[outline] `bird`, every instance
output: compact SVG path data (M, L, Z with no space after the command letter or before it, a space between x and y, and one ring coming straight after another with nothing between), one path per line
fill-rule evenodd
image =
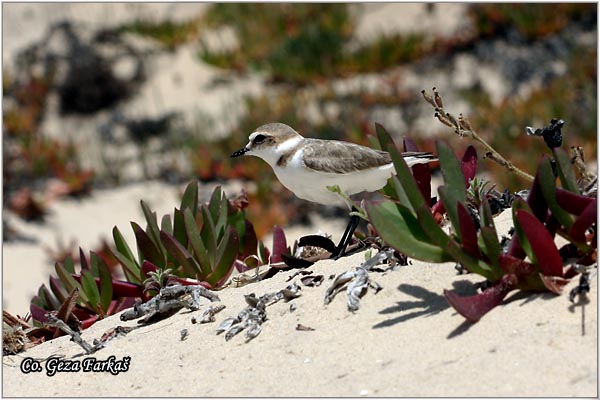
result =
M256 128L249 136L249 141L247 145L231 154L232 158L247 155L259 157L270 165L281 184L301 199L325 205L345 205L356 211L354 204L348 204L343 197L327 188L336 185L349 196L362 192L372 192L381 189L395 172L394 166L389 153L345 141L305 138L290 126L282 123L269 123ZM353 214L339 243L330 257L336 259L342 256L359 222L359 217ZM401 154L409 167L418 164L426 164L438 159L432 154L427 152L405 152Z

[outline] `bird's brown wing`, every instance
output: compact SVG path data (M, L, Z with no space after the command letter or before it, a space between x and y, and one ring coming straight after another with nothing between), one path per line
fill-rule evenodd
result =
M361 171L386 165L392 162L388 153L363 146L346 142L331 140L307 139L306 144L303 150L303 159L305 166L318 172L339 173L344 173Z

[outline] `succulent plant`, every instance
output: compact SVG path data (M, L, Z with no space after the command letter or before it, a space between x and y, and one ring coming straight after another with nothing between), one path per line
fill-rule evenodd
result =
M246 219L244 210L249 203L244 192L229 201L219 186L215 188L208 203L199 206L197 182L192 182L184 191L180 207L175 209L173 215L163 215L159 226L156 214L141 200L141 205L146 221L146 229L134 222L130 222L136 239L137 256L132 250L117 227L113 228L114 247L111 254L121 266L125 280L114 279L115 272L109 268L101 255L91 251L89 263L80 248L79 259L82 267L77 272L72 257L66 257L63 262L57 262L55 268L58 277L50 277L50 291L44 284L40 287L38 294L31 302L31 312L34 320L43 323L48 321L46 313L54 311L62 321L86 328L97 320L131 306L138 297L146 301L163 287L176 282L183 285L200 284L211 289L218 289L224 285L235 268L243 272L260 265L280 262L282 253L289 252L283 230L275 226L272 254L257 238L252 223ZM43 332L51 337L58 332L54 329Z
M459 263L467 270L485 277L491 284L482 293L469 297L462 297L451 291L444 291L445 298L462 315L469 320L476 321L502 301L506 294L515 289L530 291L548 290L557 293L576 272L570 264L589 265L596 261L596 199L579 193L572 166L565 151L554 147L553 152L562 186L557 188L550 158L542 157L527 200L517 197L511 202L515 233L505 250L499 243L490 206L490 191L477 190L477 201L467 195L467 188L472 186L477 163L477 156L473 147L468 148L461 162L456 157L449 146L443 142L437 142L437 151L445 184L438 189L440 201L430 209L428 197L424 197L408 167L398 152L390 135L379 125L377 131L382 148L391 154L397 173L392 179L395 200L366 204L370 221L383 240L399 251L416 259L436 263L451 261ZM447 215L453 232L447 235L434 216L436 211ZM557 233L569 242L559 250L553 240ZM477 211L474 222L473 209Z

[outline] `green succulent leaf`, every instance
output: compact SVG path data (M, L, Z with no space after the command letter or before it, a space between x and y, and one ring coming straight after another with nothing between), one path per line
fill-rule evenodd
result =
M87 297L86 303L94 310L98 310L100 303L100 294L94 278L92 274L88 271L83 271L81 278L81 282L83 289L83 291Z
M220 244L219 248L217 261L211 274L207 279L207 281L211 286L216 287L222 286L233 270L239 247L239 238L234 228L229 227Z
M196 261L192 256L174 237L163 231L160 235L163 244L183 268L188 277L192 277L198 279L201 275L200 267Z
M113 293L113 289L112 276L108 267L104 261L100 259L98 265L99 269L100 291L100 302L103 312L106 313L111 304Z
M444 141L436 141L436 147L441 169L447 191L452 192L452 197L463 203L466 203L466 198L465 179L461 168L461 164L450 147ZM455 206L451 208L456 208Z
M163 216L161 220L161 230L162 230L172 235L173 233L173 224L172 226L170 215L167 214Z
M544 199L551 211L553 216L568 230L570 229L574 221L574 217L573 217L559 205L556 199L556 186L555 179L550 162L549 158L544 158L540 163L538 171L541 189Z
M157 246L159 251L163 255L163 259L166 251L161 241L160 230L158 226L156 213L151 211L147 204L141 199L141 207L147 223L147 227L146 232L147 234Z
M136 259L136 258L116 225L113 229L113 237L116 248L116 251L113 251L113 254L122 265L124 274L128 281L136 283L141 283L141 274L140 266ZM70 272L74 274L74 271Z
M480 233L482 237L485 247L484 253L488 258L492 264L495 278L499 279L503 275L503 271L500 266L499 262L499 258L501 251L501 247L495 230L487 226L483 226L485 227L481 227Z
M180 210L176 208L174 210L174 216L173 235L177 241L183 244L188 242L188 238L187 236L184 218L184 213L181 211L186 209L190 210L191 215L195 219L197 214L194 214L189 207L187 207Z
M531 260L535 259L534 258L533 252L530 244L521 225L517 219L517 210L524 210L530 213L532 213L531 209L525 201L519 198L516 198L512 205L512 215L513 223L517 237L521 246L527 257Z
M458 211L458 205L459 203L464 205L464 202L460 202L459 197L456 192L456 191L446 185L438 187L438 192L451 223L453 232L460 233L460 223Z
M165 261L164 253L160 254L159 245L155 243L151 237L135 222L130 222L135 235L137 243L140 259L143 263L143 260L147 260L151 262L160 268L165 268Z
M382 148L390 154L396 171L396 175L401 185L401 189L405 194L404 198L403 203L408 199L412 209L415 210L421 205L426 203L410 170L404 159L398 151L392 139L383 126L376 124L376 131Z
M47 308L51 310L58 310L61 304L60 300L58 300L52 295L44 283L38 290L38 297L44 305L47 305Z
M559 147L560 148L554 148L553 151L556 162L558 173L560 179L563 187L567 190L576 194L580 194L572 164L565 150Z
M221 186L216 186L211 196L208 206L209 211L213 220L213 221L217 221L219 215L219 211L221 207L222 191Z
M427 234L423 231L416 218L408 208L390 201L385 201L379 204L367 203L367 213L372 224L383 240L394 248L410 257L424 261L438 263L452 261L452 257L437 245L430 244Z
M198 209L198 181L194 180L187 186L182 197L182 200L180 210L183 212L187 207L191 211L193 216L196 217Z
M67 272L65 268L56 262L55 267L57 274L65 288L70 294L76 287L79 291L79 298L81 302L89 304L89 299L87 295L83 290L82 287L69 272Z
M72 274L76 273L75 272L75 268L74 263L71 257L70 256L65 258L63 265L66 271Z
M209 210L207 206L202 206L201 211L203 219L203 223L202 228L200 232L201 238L207 250L211 266L216 263L217 244L217 239L215 229L214 221Z
M206 248L203 243L194 217L192 213L189 209L184 209L184 216L185 226L191 247L198 261L202 276L207 277L211 271L211 265Z

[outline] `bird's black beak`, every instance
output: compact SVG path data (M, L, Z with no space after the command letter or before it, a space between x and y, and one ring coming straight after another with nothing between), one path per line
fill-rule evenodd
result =
M248 153L249 149L245 147L241 149L236 151L230 155L231 158L238 157L244 155L247 151Z

